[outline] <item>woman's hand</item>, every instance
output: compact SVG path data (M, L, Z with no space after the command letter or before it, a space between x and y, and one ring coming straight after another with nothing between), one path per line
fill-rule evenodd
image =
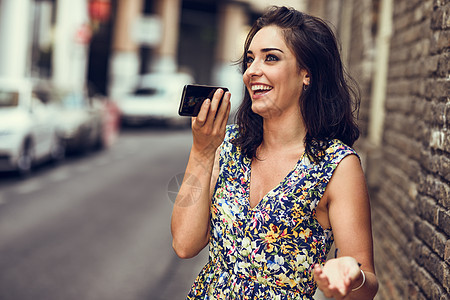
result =
M190 258L196 255L206 246L209 241L210 235L210 221L209 223L212 192L219 173L218 165L219 161L216 151L223 141L225 136L226 126L230 110L230 100L231 94L228 92L224 94L223 90L219 89L214 94L212 100L207 99L203 104L197 117L192 118L193 143L183 182L178 193L177 198L173 207L171 225L173 240L173 247L178 256L182 258ZM219 102L223 95L222 103L219 108Z
M326 297L337 299L347 299L346 296L350 294L352 289L360 285L363 280L359 265L354 258L347 256L328 260L323 267L317 264L314 266L314 277L319 289L321 290Z
M206 99L203 103L198 116L192 118L193 146L192 145L193 150L204 155L214 155L216 150L224 140L226 127L230 110L230 100L231 94L228 92L224 93L223 89L217 89L212 99ZM219 108L220 99L223 97L220 107Z

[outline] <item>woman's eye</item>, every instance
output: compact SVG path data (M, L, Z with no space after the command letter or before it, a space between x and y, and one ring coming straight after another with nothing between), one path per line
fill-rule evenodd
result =
M267 54L266 61L277 61L279 60L277 56L270 54L268 56Z
M246 57L246 63L248 64L253 62L255 60L251 57Z

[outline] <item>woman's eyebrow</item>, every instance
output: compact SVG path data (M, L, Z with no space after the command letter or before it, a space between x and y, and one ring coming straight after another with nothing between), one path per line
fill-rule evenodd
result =
M278 51L282 53L284 52L280 49L278 48L264 48L260 50L263 52Z
M264 48L260 50L262 51L260 52L264 52L264 53L272 51L278 51L282 53L284 53L281 49L277 48ZM252 50L248 50L247 53L248 54L253 54L253 51Z

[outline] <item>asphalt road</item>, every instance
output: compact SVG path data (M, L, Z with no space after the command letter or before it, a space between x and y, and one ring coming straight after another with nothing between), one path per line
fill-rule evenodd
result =
M181 177L186 165L191 144L191 130L146 129L122 131L116 144L110 149L79 157L71 157L58 166L45 165L37 169L29 179L21 180L8 174L0 174L0 300L184 300L193 281L207 260L207 248L193 259L181 260L174 253L171 247L170 221L173 193L173 179ZM316 299L325 299L317 295Z
M0 175L0 300L99 300L184 299L196 275L207 260L206 250L192 260L178 259L171 248L170 221L172 203L168 195L168 184L173 177L183 173L186 164L191 143L190 130L178 131L145 129L123 132L115 145L110 149L80 157L72 157L58 166L42 166L28 179L20 180L8 174Z

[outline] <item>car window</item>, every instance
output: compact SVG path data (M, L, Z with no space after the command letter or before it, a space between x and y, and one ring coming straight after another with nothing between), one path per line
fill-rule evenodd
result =
M0 107L16 107L18 106L19 94L18 92L2 91L0 89Z
M67 108L74 109L84 108L89 105L88 104L82 94L76 93L68 93L62 98L62 102L63 106Z

